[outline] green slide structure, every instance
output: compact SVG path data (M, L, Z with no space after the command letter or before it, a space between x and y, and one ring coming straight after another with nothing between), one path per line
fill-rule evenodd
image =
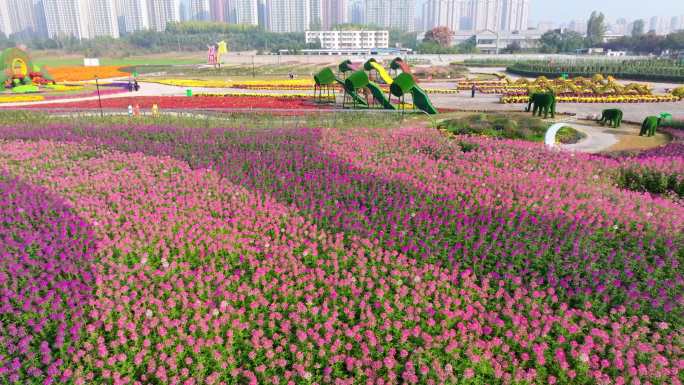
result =
M419 109L429 114L438 114L437 110L431 102L426 92L416 84L416 80L409 71L403 72L393 79L389 75L387 71L374 59L369 59L359 70L352 72L344 81L337 77L331 68L324 68L314 76L315 83L314 90L322 100L323 89L329 91L335 83L339 84L348 96L352 99L354 106L370 107L366 97L359 95L357 91L361 89L368 89L375 100L385 109L396 110L397 106L393 105L388 97L376 83L370 81L368 73L363 70L376 70L379 76L390 85L390 95L394 95L402 101L407 94L411 94L414 106ZM339 69L344 72L349 72L355 66L348 59L339 64Z
M384 109L396 110L396 106L392 105L383 92L378 86L378 85L372 82L369 82L366 87L370 90L374 98L381 104Z
M355 103L359 103L359 99L364 107L369 105L355 91L359 89L366 88L370 90L375 100L378 101L381 106L386 109L397 109L386 97L380 87L376 84L370 81L366 72L361 70L353 73L344 81L345 86L344 87L346 92L351 96Z
M410 73L402 72L394 80L390 87L390 93L398 98L403 99L404 96L409 93L412 95L413 103L415 107L429 114L438 114L437 110L431 102L425 91L417 85L414 78Z
M344 89L347 94L351 97L355 105L360 104L361 106L368 107L368 104L365 99L360 96L356 91L357 90L366 87L369 82L367 74L363 71L357 71L348 76L346 80L343 83Z

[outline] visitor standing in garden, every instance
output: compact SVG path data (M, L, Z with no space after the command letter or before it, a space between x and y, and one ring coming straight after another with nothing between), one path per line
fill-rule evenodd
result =
M138 83L137 79L135 80L134 81L134 88L136 92L139 91L140 87L139 83Z
M476 90L476 86L473 82L471 89L471 97L474 98L475 96Z

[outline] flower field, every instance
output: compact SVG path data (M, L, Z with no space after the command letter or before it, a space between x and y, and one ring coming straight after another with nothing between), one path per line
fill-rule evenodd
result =
M0 238L10 241L0 244L0 383L19 384L567 384L682 384L684 377L684 206L676 198L621 189L615 182L622 168L634 165L684 176L684 152L673 150L624 159L547 151L539 144L465 136L452 138L427 128L361 129L278 128L262 129L94 124L0 126Z
M101 79L121 77L127 77L131 74L121 71L121 67L117 66L102 66L94 67L76 66L74 67L62 67L50 68L49 71L55 81L59 82L66 81L79 81L94 80L96 76Z
M211 95L199 95L190 97L170 96L149 96L102 99L102 107L106 109L114 109L125 110L130 105L148 109L156 104L159 108L179 110L190 109L219 109L234 108L287 109L310 108L324 108L314 104L311 97L302 97L295 95L287 95L278 97L258 95L244 95L240 96L230 95L225 96ZM99 109L99 100L90 100L75 102L58 102L42 105L29 105L21 108L38 109Z
M191 79L150 79L149 81L167 85L186 87L213 88L234 88L260 90L309 90L313 88L315 82L311 79L307 78L305 79L266 80L241 80L237 81L223 80Z

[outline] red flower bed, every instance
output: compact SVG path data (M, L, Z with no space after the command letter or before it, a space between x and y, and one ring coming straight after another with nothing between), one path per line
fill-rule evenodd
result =
M127 97L102 100L102 107L106 109L126 109L130 105L138 105L143 109L149 109L156 103L160 109L211 109L254 108L277 109L296 109L321 107L304 98L280 98L251 96L247 97L242 96L236 97L227 96L223 97L199 96L190 97L174 96L145 96L143 97ZM71 102L24 106L20 108L46 109L95 109L99 108L98 100L88 100L90 101Z

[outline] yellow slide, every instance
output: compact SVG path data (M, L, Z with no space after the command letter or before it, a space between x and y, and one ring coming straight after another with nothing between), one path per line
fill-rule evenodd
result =
M390 85L393 83L393 79L392 79L387 71L378 63L373 61L369 63L373 69L375 69L384 82L388 85Z

